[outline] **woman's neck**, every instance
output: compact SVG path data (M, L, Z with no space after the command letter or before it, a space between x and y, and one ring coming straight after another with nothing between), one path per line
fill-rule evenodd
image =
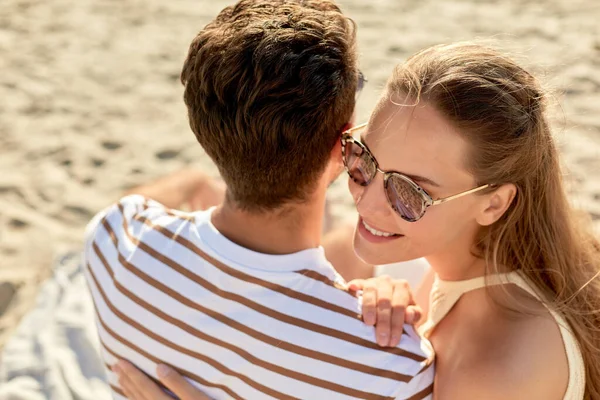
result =
M446 281L455 281L466 280L486 275L485 260L472 254L472 251L460 251L455 248L445 252L437 253L426 258L428 262L439 278Z

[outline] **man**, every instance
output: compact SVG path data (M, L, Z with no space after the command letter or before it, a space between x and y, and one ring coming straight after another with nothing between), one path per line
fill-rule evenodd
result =
M354 26L331 0L244 0L223 10L192 42L182 73L190 124L198 141L217 166L227 187L224 202L209 211L191 213L169 210L188 197L197 183L192 174L138 190L145 196L131 195L99 214L89 225L84 256L88 281L95 302L103 354L109 369L119 358L126 359L153 377L157 363L167 363L212 398L259 399L351 399L422 399L431 396L433 377L430 348L406 325L398 347L379 347L373 328L365 325L360 318L360 298L345 288L345 283L326 259L320 244L326 188L341 171L340 134L350 126L359 76L356 64ZM113 374L108 371L115 398L126 397ZM380 338L383 345L391 338Z

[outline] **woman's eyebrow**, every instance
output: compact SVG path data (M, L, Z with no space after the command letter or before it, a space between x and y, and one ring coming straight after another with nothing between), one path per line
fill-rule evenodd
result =
M414 175L403 173L400 174L404 175L414 181L420 183L427 184L434 187L440 187L440 185L434 181L428 178L423 177L416 175ZM359 139L362 144L372 153L367 144L366 143L365 137L361 135ZM399 173L401 173L397 171L393 171Z
M422 177L417 175L413 175L403 174L405 175L411 179L417 182L427 184L436 187L440 187L440 185L428 178Z

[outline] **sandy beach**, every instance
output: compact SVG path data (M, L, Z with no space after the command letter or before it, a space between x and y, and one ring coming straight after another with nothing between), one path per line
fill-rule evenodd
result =
M1 0L0 13L0 348L25 312L32 307L39 284L50 274L51 266L64 251L80 246L84 225L98 210L115 201L126 188L191 164L216 174L216 169L197 144L187 124L179 72L193 35L231 1L91 0ZM562 150L573 202L590 213L595 224L600 229L600 24L600 2L594 0L481 1L397 0L339 0L345 12L357 22L361 68L369 81L359 100L358 119L366 120L393 66L415 52L429 45L479 38L497 40L500 46L510 50L555 91L554 128ZM344 177L331 188L332 213L337 222L354 217Z

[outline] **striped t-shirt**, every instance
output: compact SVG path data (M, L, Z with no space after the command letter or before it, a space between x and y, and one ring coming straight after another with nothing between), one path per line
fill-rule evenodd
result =
M110 368L117 358L129 360L155 379L156 363L164 362L174 367L209 396L216 399L313 399L321 400L364 399L430 399L433 386L433 358L430 344L420 338L410 326L406 326L399 347L383 348L376 344L374 328L365 325L360 318L361 298L345 289L345 283L326 259L322 248L315 248L288 255L265 255L243 248L221 235L211 222L212 210L193 213L169 210L155 202L136 195L123 198L120 202L100 213L88 226L84 256L86 275L96 308L98 330L109 381L116 399L125 398Z

